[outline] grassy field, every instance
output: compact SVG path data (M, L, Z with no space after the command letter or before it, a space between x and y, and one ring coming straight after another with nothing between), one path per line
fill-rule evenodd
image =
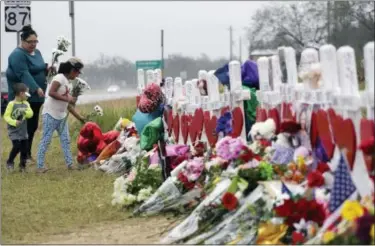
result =
M46 236L70 231L92 225L99 222L118 221L124 220L127 214L111 206L111 196L115 177L92 169L86 169L82 171L67 171L64 162L63 154L59 142L59 138L54 138L46 155L46 164L54 170L45 174L35 174L36 165L28 166L28 173L22 174L15 172L8 175L5 165L11 146L10 140L7 138L6 125L1 119L1 158L2 162L1 169L1 229L2 239L1 244L18 243L34 243L43 242ZM130 99L118 100L100 103L104 111L105 116L95 120L102 128L103 132L110 130L121 116L130 119L135 111L135 98ZM72 140L71 148L75 157L77 151L75 142L81 125L70 116L69 121ZM33 153L35 157L41 133L41 126L36 135ZM83 105L79 107L80 112L91 112L94 105Z

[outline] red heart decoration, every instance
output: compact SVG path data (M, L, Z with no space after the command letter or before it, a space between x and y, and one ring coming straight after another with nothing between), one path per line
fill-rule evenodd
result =
M282 120L286 119L291 120L296 120L295 117L295 115L293 115L292 108L291 109L292 105L293 104L288 103L284 103L286 102L282 103L282 106L281 104L283 114L282 115Z
M278 111L276 108L275 108L268 110L268 118L273 119L275 123L276 129L276 134L278 134L280 129L280 119Z
M173 131L175 138L175 139L178 144L179 138L179 130L180 132L179 126L180 128L179 120L179 116L177 113L173 120Z
M210 119L205 119L205 130L207 138L208 141L211 147L214 147L218 139L218 135L216 134L217 118L214 114Z
M263 122L267 120L267 111L264 109L258 106L256 110L256 122Z
M340 127L341 131L342 139L339 140L343 142L342 143L343 147L347 150L347 154L346 155L349 163L351 171L353 168L355 157L357 145L356 141L356 137L355 128L353 123L351 119L345 119L343 122L341 129Z
M183 143L186 144L188 139L189 129L190 119L189 121L189 116L184 114L184 115L181 116L181 132L183 139Z
M342 130L344 119L339 115L337 115L333 109L328 109L327 112L331 126L332 132L333 132L334 140L336 144L340 149L344 147L343 134Z
M230 107L228 106L224 107L221 109L221 116L223 116L226 112L230 111Z
M204 123L204 113L202 109L200 108L198 109L196 109L195 112L194 116L193 121L195 125L195 128L197 132L197 136L200 141L202 135Z
M241 136L241 134L243 127L244 122L243 115L243 114L240 107L237 107L232 110L232 119L233 117L232 124L232 132L231 136L234 138Z
M316 117L317 122L318 134L321 141L324 149L329 159L331 159L333 155L334 151L335 145L332 141L332 137L328 118L328 114L324 110L320 109L317 112L317 119Z
M169 137L171 136L173 124L173 115L171 110L169 111L164 111L164 117L167 125L167 129Z
M312 146L316 146L316 144L317 138L319 133L318 132L317 113L313 111L311 115L311 119L310 132L310 138L311 144Z
M335 109L329 108L327 111L328 117L332 131L334 139L335 144L338 145L339 145L339 142L337 138L338 132L337 123L338 125L338 119L336 114L334 110Z
M373 120L365 119L361 119L360 126L360 133L361 141L363 141L375 136L375 125ZM368 170L369 173L371 173L374 168L374 160L373 155L368 155L362 152L365 160L366 166Z

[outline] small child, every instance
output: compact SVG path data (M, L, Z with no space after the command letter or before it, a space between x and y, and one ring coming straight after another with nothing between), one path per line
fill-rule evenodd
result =
M14 160L20 152L20 171L25 173L26 169L26 164L28 148L28 140L27 123L26 119L33 117L33 112L27 99L30 95L28 92L28 88L25 84L21 83L16 83L14 86L15 99L8 104L3 117L8 125L8 134L13 146L8 158L7 163L7 167L10 171L14 170Z

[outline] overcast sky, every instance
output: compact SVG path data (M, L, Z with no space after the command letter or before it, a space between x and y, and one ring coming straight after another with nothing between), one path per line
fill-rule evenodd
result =
M75 3L76 23L76 55L88 62L95 60L102 53L109 55L119 55L132 61L154 59L159 59L161 55L160 46L160 29L164 29L165 41L165 57L173 53L180 53L184 55L195 56L205 53L212 58L229 57L229 26L233 25L235 45L233 51L236 56L239 52L238 41L240 35L245 35L243 28L247 26L254 11L265 3L252 1L232 2L137 2L79 1ZM46 61L50 62L52 49L56 47L56 37L62 35L71 38L71 23L69 15L69 6L68 1L55 2L31 1L32 26L38 33L40 42L38 46ZM6 70L8 54L16 47L16 33L5 33L4 20L4 6L2 3L1 12L1 63L2 71ZM66 55L61 60L67 59Z

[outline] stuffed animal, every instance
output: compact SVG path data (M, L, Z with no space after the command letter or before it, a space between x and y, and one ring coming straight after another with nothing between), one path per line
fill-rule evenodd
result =
M267 140L271 140L275 135L276 129L276 125L273 119L268 119L264 122L258 122L253 125L249 133L249 134L251 137L252 141L264 139Z
M319 89L322 85L323 83L321 77L321 67L320 63L313 63L307 67L308 68L300 72L299 76L303 81L308 88L313 89Z
M256 154L263 152L267 154L271 152L272 148L270 147L272 141L275 136L276 129L276 125L273 119L268 119L264 122L258 122L253 125L249 133L253 142L249 147Z

